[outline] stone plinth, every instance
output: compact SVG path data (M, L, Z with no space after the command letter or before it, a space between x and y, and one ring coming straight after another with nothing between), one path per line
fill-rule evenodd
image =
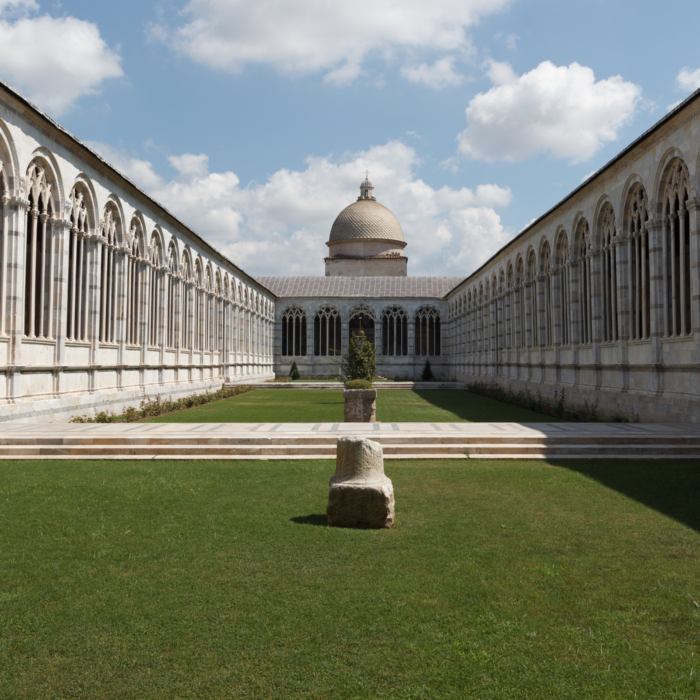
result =
M394 520L394 497L392 481L384 474L382 446L378 443L361 437L343 437L338 440L337 449L336 472L329 485L329 497L327 509L328 524L332 526L379 529L392 527Z
M345 389L343 393L344 397L344 422L376 422L376 403L377 389L355 389L349 390Z

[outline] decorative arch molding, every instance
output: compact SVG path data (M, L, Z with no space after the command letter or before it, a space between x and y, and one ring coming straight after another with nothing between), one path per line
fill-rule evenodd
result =
M616 211L610 197L606 194L601 196L596 204L593 220L595 222L594 239L593 241L595 249L600 249L602 245L602 240L601 236L602 232L603 218L610 216L610 212L612 212L613 223L617 217L615 215Z
M149 259L155 266L159 268L164 266L166 261L165 257L166 251L163 232L159 225L156 225L152 230L149 241Z
M341 313L335 305L331 304L326 304L318 307L314 314L314 356L339 356L342 351L342 324Z
M71 200L75 191L80 189L88 193L88 201L84 203L88 211L88 219L90 227L90 233L95 233L98 229L100 219L96 192L92 181L85 173L79 173L75 179L71 188Z
M32 162L38 158L43 161L48 171L50 171L52 180L56 190L57 201L55 203L57 215L60 211L64 215L69 215L71 210L71 204L66 195L60 168L54 154L45 147L39 147L32 152L26 171L28 170ZM26 183L22 183L22 189L26 189Z
M441 320L439 310L432 305L427 304L420 307L415 313L414 318L415 334L414 332L415 355L427 357L441 355Z
M145 233L147 230L144 218L140 211L136 210L132 215L126 235L127 239L127 245L130 252L143 260L146 256L146 242Z
M650 211L653 211L655 218L662 216L664 203L664 193L674 161L679 160L686 164L686 160L684 155L681 150L675 147L670 147L663 155L659 161L654 181L653 191L647 191L647 195L652 201ZM689 193L692 199L693 194Z
M281 325L282 325L281 352L282 356L287 357L299 357L307 355L307 328L308 318L306 312L302 308L297 305L292 305L284 310L282 314Z
M104 216L109 207L113 207L116 212L117 217L116 221L117 229L117 234L116 245L122 246L126 243L125 224L126 220L122 203L119 197L114 194L110 194L103 208L103 215L100 221L100 230L102 230L105 223Z
M618 224L619 231L624 234L628 234L627 219L631 196L634 190L640 185L648 192L642 178L638 174L634 173L628 177L621 189L617 208L615 210L618 214L619 223Z
M364 315L376 321L375 314L373 309L367 305L362 304L356 306L351 310L349 315L349 319L352 319L360 315Z

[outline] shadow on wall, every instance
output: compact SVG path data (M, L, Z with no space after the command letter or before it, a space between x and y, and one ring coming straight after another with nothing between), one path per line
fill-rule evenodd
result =
M700 509L697 505L700 501L700 461L665 461L655 460L634 462L601 460L571 461L548 462L560 468L565 468L583 475L691 528L700 533Z

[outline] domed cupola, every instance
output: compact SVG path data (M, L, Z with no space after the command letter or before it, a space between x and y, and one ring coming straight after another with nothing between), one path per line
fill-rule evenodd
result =
M328 243L329 255L326 259L326 276L407 276L407 258L402 254L406 244L400 224L391 211L377 201L374 195L374 187L367 174L360 186L360 195L355 202L344 209L337 217L332 226Z

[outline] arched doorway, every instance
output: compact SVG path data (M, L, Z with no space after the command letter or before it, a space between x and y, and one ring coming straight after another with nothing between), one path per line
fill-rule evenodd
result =
M349 323L349 339L354 335L358 335L362 331L366 340L374 345L375 341L375 324L374 313L367 307L360 307L352 312Z

